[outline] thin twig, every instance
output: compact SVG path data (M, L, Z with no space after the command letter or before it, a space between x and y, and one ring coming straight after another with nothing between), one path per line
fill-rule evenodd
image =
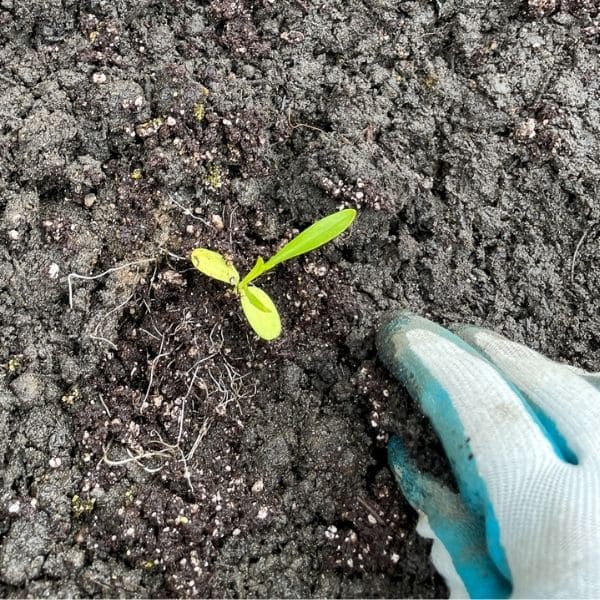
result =
M69 292L69 307L73 309L73 286L72 279L80 279L88 281L98 279L112 273L126 268L132 266L144 263L157 261L155 257L137 260L117 267L113 267L99 274L91 276L87 276L72 272L67 277Z
M385 521L381 518L376 509L368 502L364 498L357 496L358 502L364 506L367 510L381 525L385 525Z
M199 433L191 449L186 458L188 462L192 459L203 438L204 438L210 428L210 426L212 423L212 417L206 417L202 425Z
M159 351L152 361L151 366L149 379L145 394L140 407L140 415L146 407L148 398L153 385L154 379L154 375L157 363L162 358L168 356L170 352L163 353L163 349L165 340L165 334L161 334L161 341Z
M233 245L233 230L234 232L233 220L235 212L237 209L237 207L234 207L231 211L229 217L229 243L230 249Z
M584 232L579 241L576 247L572 258L571 265L570 276L571 284L574 284L575 268L578 255L583 244L587 237L590 233L595 227L597 223L592 223L588 229L584 231Z
M135 291L123 302L106 313L101 317L99 322L97 323L93 333L89 336L92 340L104 342L111 346L115 350L119 349L112 341L102 336L97 335L100 326L108 316L117 311L118 311L129 303L135 294Z
M188 261L189 259L183 256L179 255L176 254L170 251L165 248L160 247L159 249L165 254L174 259L182 261Z
M105 412L106 412L108 417L111 418L112 418L112 416L101 394L100 393L99 398L101 403L104 408Z
M146 334L152 338L157 341L160 341L161 338L148 331L148 330L142 327L137 328L142 332Z
M191 209L184 206L178 202L170 195L169 200L172 202L183 211L183 213L193 219L201 222L208 227L212 225L204 219L198 216L194 215Z
M288 123L292 130L299 128L304 128L322 133L323 135L327 135L328 133L322 129L318 128L318 127L303 123L293 123L291 119L291 107L288 107Z
M113 460L108 457L108 452L109 448L103 447L103 454L102 461L111 466L123 466L131 463L135 463L148 473L153 474L160 471L164 466L164 462L160 467L154 468L147 467L139 461L146 459L156 457L165 457L173 454L166 449L163 449L155 451L145 451L139 454L134 455L129 448L126 449L129 456L129 458L117 460Z

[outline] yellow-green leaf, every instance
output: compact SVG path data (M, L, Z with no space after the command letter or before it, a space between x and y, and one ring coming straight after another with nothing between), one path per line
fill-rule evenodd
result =
M192 251L191 260L195 267L204 274L210 277L224 282L234 286L238 284L240 279L239 274L231 262L226 259L220 253L203 248L197 248Z
M267 294L255 286L252 286L248 293L248 288L244 288L241 293L244 293L249 302L257 309L263 313L267 313L272 312L270 306L265 305L261 300L259 295L255 292L258 290L259 294Z
M334 239L346 230L353 222L357 213L355 209L343 209L319 220L298 234L265 263L256 263L252 270L244 277L241 283L242 287L247 285L253 280L281 263L316 249Z
M256 278L262 274L264 265L264 261L262 257L258 257L255 264L252 268L243 279L240 284L240 288L246 287L248 283Z
M348 208L331 214L317 221L300 233L289 242L270 259L265 266L269 268L295 257L313 250L327 243L335 238L345 231L352 224L358 212L354 209Z
M259 337L268 341L277 338L281 332L281 321L277 310L271 298L261 289L255 286L248 286L239 290L242 309L248 321L252 328Z

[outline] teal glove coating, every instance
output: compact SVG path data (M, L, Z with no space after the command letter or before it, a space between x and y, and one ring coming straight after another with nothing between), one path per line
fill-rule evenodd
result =
M527 348L485 330L473 327L458 328L458 336L420 317L401 312L383 328L378 338L379 355L394 375L400 379L431 420L446 451L458 484L458 495L417 470L398 438L391 439L388 449L390 464L405 497L420 513L418 532L433 539L432 559L439 572L446 578L452 596L489 597L599 597L600 593L600 390L597 376L553 362Z

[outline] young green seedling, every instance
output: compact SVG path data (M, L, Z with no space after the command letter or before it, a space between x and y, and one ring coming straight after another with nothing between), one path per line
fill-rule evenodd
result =
M281 332L281 321L277 310L269 295L251 282L286 261L316 249L334 239L347 229L356 217L356 211L352 209L344 209L321 219L302 231L266 262L260 256L246 276L241 280L238 272L232 263L219 253L205 248L197 248L192 251L191 258L193 265L205 275L231 285L239 297L244 315L257 335L263 339L270 340L277 338Z

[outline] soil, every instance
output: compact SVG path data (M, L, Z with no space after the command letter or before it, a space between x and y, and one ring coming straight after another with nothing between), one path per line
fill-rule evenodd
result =
M374 334L390 312L407 308L447 325L458 320L487 326L561 361L600 371L600 201L600 18L597 0L466 1L320 0L136 0L0 0L0 536L0 594L4 597L263 597L437 597L448 592L428 561L429 543L415 535L415 514L401 496L386 465L385 446L391 432L404 436L422 467L451 482L448 466L425 417L376 359ZM281 266L261 283L278 305L285 330L279 340L265 344L252 335L232 294L191 267L188 254L196 246L210 247L230 255L240 270L271 254L297 231L342 206L356 207L360 214L350 232L317 252Z

